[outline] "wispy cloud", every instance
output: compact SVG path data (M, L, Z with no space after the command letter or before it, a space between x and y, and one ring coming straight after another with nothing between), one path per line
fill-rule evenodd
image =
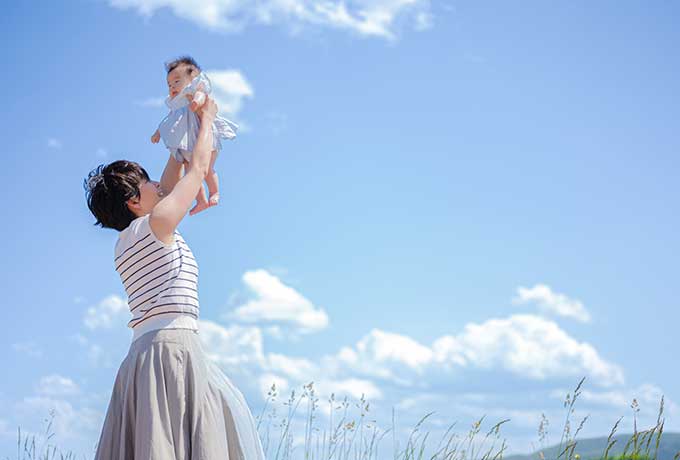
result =
M36 387L36 391L38 394L50 396L68 396L80 393L80 388L72 379L56 374L46 376L42 377Z
M52 149L59 150L62 148L62 143L59 139L55 138L48 138L47 143L47 147Z
M111 368L115 366L115 363L112 356L105 351L104 347L98 343L97 338L89 338L82 334L77 333L70 336L69 338L79 345L86 353L87 358L90 364L95 367L106 367Z
M265 0L256 2L242 0L109 0L112 6L121 9L133 9L145 17L151 17L156 11L166 8L178 17L185 19L209 30L239 32L251 24L268 25L284 25L295 31L309 26L330 28L349 31L359 36L376 37L391 40L397 39L399 25L411 23L414 30L427 30L432 24L430 0L329 0L321 2L314 0Z
M31 341L27 341L23 342L17 342L12 344L12 349L17 352L24 354L31 357L38 358L43 357L43 351L35 342Z
M591 321L591 317L589 313L581 302L570 298L563 294L554 292L549 286L542 284L538 284L531 288L518 287L517 292L517 297L513 298L513 303L518 304L535 303L543 310L560 316L574 319L586 323Z
M86 440L93 436L101 425L102 412L86 407L81 407L74 405L76 403L62 398L39 395L26 396L13 404L15 415L18 419L42 419L52 410L54 414L53 432L58 434L60 440L77 439ZM34 426L31 422L30 426Z
M165 106L165 97L151 97L141 100L135 101L135 105L142 107L151 107L156 108Z
M269 111L265 116L268 126L270 132L275 136L277 136L285 132L288 126L289 117L285 113L277 111Z
M638 401L640 411L643 415L652 416L658 413L661 398L664 397L664 409L667 414L673 416L680 416L680 406L674 401L669 399L660 388L656 385L648 383L644 383L636 387L625 387L608 390L596 390L586 389L582 390L580 397L583 401L591 405L604 407L607 410L628 411L634 398ZM569 390L562 388L551 391L550 396L557 399L562 399Z

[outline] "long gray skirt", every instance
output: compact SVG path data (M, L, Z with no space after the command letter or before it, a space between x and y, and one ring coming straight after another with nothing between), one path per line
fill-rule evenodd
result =
M97 448L95 460L264 460L264 455L253 417L242 394L215 364L207 358L200 341L199 333L188 329L161 329L148 332L133 342L118 371Z

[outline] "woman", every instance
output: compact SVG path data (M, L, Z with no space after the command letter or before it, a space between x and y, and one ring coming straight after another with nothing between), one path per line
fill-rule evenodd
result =
M160 183L150 180L145 170L135 162L119 161L92 170L85 182L88 206L101 226L119 230L114 262L127 293L132 317L128 325L133 331L132 344L117 374L94 460L218 460L263 460L264 456L254 420L242 394L205 354L199 340L197 283L198 267L191 251L176 228L189 209L208 170L213 141L211 127L217 111L215 101L208 99L199 113L201 128L187 173L182 177L181 165L170 156Z

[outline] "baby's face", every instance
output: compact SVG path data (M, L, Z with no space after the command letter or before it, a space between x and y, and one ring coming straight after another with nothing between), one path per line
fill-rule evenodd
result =
M167 81L170 97L173 98L180 93L183 88L190 84L196 71L189 73L187 65L180 65L172 70L167 76Z

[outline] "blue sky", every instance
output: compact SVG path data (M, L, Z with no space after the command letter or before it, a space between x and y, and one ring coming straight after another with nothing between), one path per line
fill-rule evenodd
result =
M465 427L486 413L491 421L512 418L505 431L512 452L530 451L543 412L553 421L551 439L558 442L563 398L584 375L587 381L576 414L591 414L583 435L605 435L621 415L626 430L632 430L631 399L639 399L643 424L652 424L661 394L666 398L667 430L680 430L680 372L676 366L678 219L680 68L677 58L679 5L672 2L550 2L358 1L321 3L297 0L286 3L220 0L201 2L122 0L8 5L2 30L6 68L0 78L6 93L2 124L7 146L1 187L8 216L3 227L5 332L0 338L0 355L7 374L0 384L0 452L14 452L17 426L37 432L50 407L56 408L57 438L62 446L87 454L96 441L117 369L130 344L125 297L111 260L117 233L96 228L83 200L82 179L97 164L123 158L138 161L159 178L168 153L148 140L164 113L164 60L191 53L213 78L222 114L243 125L236 141L228 143L217 161L223 196L220 206L183 221L180 229L199 261L203 338L212 355L259 414L268 385L275 380L284 393L313 380L320 395L366 393L380 422L387 427L394 406L404 430L430 410L437 410L431 431L456 420Z

